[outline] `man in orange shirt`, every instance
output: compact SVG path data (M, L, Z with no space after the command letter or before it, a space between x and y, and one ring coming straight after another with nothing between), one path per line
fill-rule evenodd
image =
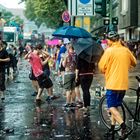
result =
M106 95L108 108L111 113L112 117L111 121L112 121L110 132L110 134L114 135L114 133L115 123L117 122L121 125L122 131L121 139L126 139L131 132L131 129L128 127L126 125L122 118L120 113L117 108L117 107L121 106L123 99L125 95L125 92L128 88L128 73L130 68L136 66L136 60L134 56L132 54L129 49L121 45L120 41L119 40L119 36L116 32L112 31L108 34L108 45L111 46L107 49L105 51L102 57L99 62L98 66L102 73L104 73L105 77L106 85L105 85L107 90Z

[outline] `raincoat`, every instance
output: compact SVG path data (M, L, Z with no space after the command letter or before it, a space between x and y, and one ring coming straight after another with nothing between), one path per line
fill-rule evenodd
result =
M120 42L114 42L110 48L106 49L106 50L100 60L98 64L99 70L101 70L102 74L103 72L105 76L105 83L106 89L115 90L127 90L128 88L128 75L129 69L135 66L136 66L136 60L134 56L132 54L129 49L121 45Z

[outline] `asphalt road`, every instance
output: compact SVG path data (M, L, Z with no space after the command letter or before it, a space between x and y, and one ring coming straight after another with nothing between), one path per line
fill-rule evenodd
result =
M106 140L104 133L106 130L100 119L98 112L99 110L98 106L99 98L94 98L95 89L99 84L102 88L104 85L104 80L102 75L97 71L94 78L91 90L92 99L91 103L91 107L89 115L87 117L82 111L78 109L66 110L64 108L65 101L65 97L63 94L63 90L58 84L54 78L54 94L62 96L58 100L52 101L49 105L45 100L47 96L46 90L43 94L42 100L44 100L40 106L35 103L35 97L31 96L33 91L32 87L31 82L28 77L30 67L26 61L22 60L19 65L19 73L13 80L7 81L7 88L6 92L5 101L1 103L2 109L0 112L0 140ZM140 63L138 63L137 67L130 72L130 86L137 87L137 83L134 77L139 74ZM129 137L129 140L139 140L140 127ZM135 96L133 97L132 93L128 92L127 98L130 102L134 102ZM117 133L115 140L118 140L119 136Z

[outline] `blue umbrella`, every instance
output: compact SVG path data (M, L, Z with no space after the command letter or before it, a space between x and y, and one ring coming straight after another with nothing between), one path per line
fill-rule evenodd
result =
M71 26L65 26L58 28L52 35L54 36L66 38L91 38L92 37L90 33L84 29L79 27Z

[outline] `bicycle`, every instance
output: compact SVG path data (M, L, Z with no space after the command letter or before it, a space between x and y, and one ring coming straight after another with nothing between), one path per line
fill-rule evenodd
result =
M135 91L137 96L136 101L135 109L134 114L127 105L125 101L123 101L122 105L118 108L123 118L124 122L126 121L126 110L132 118L132 122L134 122L138 127L140 124L140 102L139 104L140 96L140 77L136 76L136 78L138 82L138 87L137 89L131 88L129 88L130 90ZM109 129L110 129L111 125L111 114L108 109L107 106L106 100L106 96L102 96L102 97L99 103L99 114L101 118L101 120L105 126ZM116 124L115 129L115 131L121 130L119 129L121 128L119 124ZM133 126L132 129L134 129Z

